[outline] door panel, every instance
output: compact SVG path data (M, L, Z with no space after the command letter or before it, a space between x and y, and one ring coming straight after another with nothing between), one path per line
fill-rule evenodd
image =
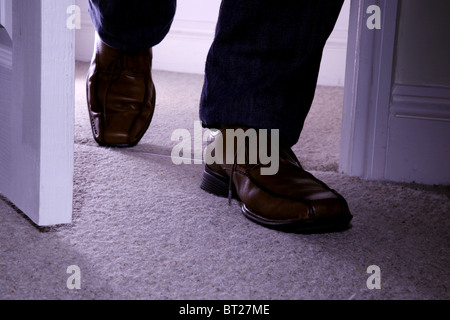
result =
M340 161L340 170L345 173L370 179L431 184L450 184L450 114L450 78L447 73L448 63L444 57L450 56L450 45L448 45L449 21L445 15L450 9L450 3L446 0L431 0L427 2L419 0L352 0L351 7L348 48ZM369 29L366 24L370 16L367 9L372 5L377 5L381 10L381 29ZM435 38L441 36L441 40Z

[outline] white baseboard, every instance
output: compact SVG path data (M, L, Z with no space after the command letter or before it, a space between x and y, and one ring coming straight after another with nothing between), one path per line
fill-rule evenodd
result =
M201 29L189 29L173 28L162 42L153 48L154 59L152 69L185 73L204 74L205 61L214 36L213 32L209 32ZM347 44L346 38L330 38L325 47L323 55L321 67L318 80L318 85L333 86L344 86L346 49ZM77 30L76 41L76 59L80 61L91 61L94 38L94 31L92 26L82 24L82 28Z
M335 86L344 87L345 73L346 64L347 42L347 37L334 37L329 39L329 40L325 46L322 59L321 66L318 79L318 85L329 86Z
M154 47L154 55L153 68L157 70L163 70L177 72L199 74L204 74L205 63L208 52L214 37L214 33L210 31L202 29L172 28L171 30L164 40L158 45Z

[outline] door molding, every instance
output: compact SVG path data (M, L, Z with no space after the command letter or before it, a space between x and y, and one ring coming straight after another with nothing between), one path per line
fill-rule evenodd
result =
M396 84L393 88L392 94L391 111L391 115L396 118L423 120L445 122L450 122L450 110L449 106L450 96L450 88L439 87L426 85L412 85ZM423 108L423 104L427 106L427 108Z
M346 81L345 85L340 160L340 171L347 174L375 180L387 180L401 182L414 182L428 184L450 184L450 147L448 140L450 129L450 87L443 84L438 85L433 83L433 76L419 80L399 80L398 74L402 57L398 54L404 49L402 40L417 36L416 29L427 25L420 37L430 37L439 30L441 24L435 24L430 20L413 21L410 15L421 11L421 7L406 0L352 0L351 5ZM369 6L376 4L381 10L381 29L369 29L365 23L370 16L366 11ZM421 59L422 68L448 61L435 61L425 54ZM426 50L439 50L436 46ZM414 46L409 45L408 50L414 50ZM428 19L433 19L429 12Z
M347 174L372 179L385 179L385 171L387 151L389 110L390 100L393 81L393 72L396 33L397 27L398 0L351 0L350 14L345 86L339 171ZM366 24L367 20L370 15L365 12L370 5L378 5L381 10L381 29L369 29Z

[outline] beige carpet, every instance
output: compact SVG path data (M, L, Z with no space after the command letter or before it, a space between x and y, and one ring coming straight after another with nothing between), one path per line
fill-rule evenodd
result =
M298 145L294 148L304 166L347 197L354 218L350 229L339 233L307 235L289 234L266 229L254 224L243 217L236 202L230 208L226 200L203 192L199 187L203 165L194 164L175 166L169 156L175 143L170 138L173 130L183 128L191 131L198 116L198 103L202 82L202 76L155 71L154 76L158 93L157 109L151 126L140 144L133 149L112 149L98 147L92 139L86 111L84 81L88 64L77 63L76 98L74 197L74 215L72 224L50 228L37 228L5 200L0 200L0 299L287 299L449 299L449 188L363 180L338 173L339 142L343 88L318 87L315 101ZM370 290L365 283L370 275L365 272L370 265L378 265L381 271L381 289ZM66 268L76 264L81 270L81 290L69 290L66 283L70 275Z

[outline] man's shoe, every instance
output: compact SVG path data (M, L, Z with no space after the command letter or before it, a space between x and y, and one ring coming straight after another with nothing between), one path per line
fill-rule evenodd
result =
M105 44L96 35L95 49L87 79L87 103L92 131L95 141L101 146L124 147L132 147L138 143L149 127L155 108L155 88L151 76L152 48L142 52L128 53L117 50Z
M226 163L226 152L225 148L227 136L225 127L221 135L223 150L223 164L214 163L206 164L202 179L201 188L206 191L222 197L233 197L241 202L242 213L251 220L266 227L288 232L308 233L317 232L328 232L342 230L347 228L352 217L345 199L335 191L303 169L297 158L290 148L280 145L279 152L279 164L278 171L271 175L261 175L261 168L268 166L261 163L259 156L257 163L249 163L249 146L235 146L234 163ZM246 156L245 163L236 164L237 156L237 150L245 150ZM211 143L217 143L217 139Z

